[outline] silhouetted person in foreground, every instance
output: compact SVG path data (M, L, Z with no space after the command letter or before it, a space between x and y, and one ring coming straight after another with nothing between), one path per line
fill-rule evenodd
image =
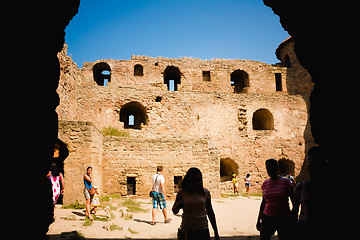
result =
M219 236L214 212L212 206L210 193L208 189L203 188L202 173L198 168L190 168L186 174L182 182L180 191L178 193L174 204L172 210L174 214L177 214L181 208L183 209L182 222L178 232L178 240L210 240L210 235L208 227L207 215L209 219L215 234L215 239L218 240Z
M279 167L278 162L274 159L270 159L266 161L266 169L270 179L265 180L261 188L263 192L263 198L261 204L256 227L260 232L260 240L270 240L272 235L277 231L280 240L285 240L289 239L290 217L290 210L289 205L288 198L292 196L292 186L290 181L286 178L280 177L279 172Z
M321 189L325 178L322 173L326 165L325 160L321 156L319 147L313 147L308 151L308 155L309 165L308 167L310 176L310 180L302 182L297 184L294 190L294 197L292 213L293 218L297 220L297 223L293 233L293 239L317 239L319 236L313 236L315 228L319 225L318 221L314 220L314 216L312 215L314 203L315 198L318 193L318 189ZM301 204L301 210L298 218L299 208Z

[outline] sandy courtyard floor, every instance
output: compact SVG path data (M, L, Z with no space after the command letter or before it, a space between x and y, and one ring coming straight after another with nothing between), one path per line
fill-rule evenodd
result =
M48 234L50 240L57 239L67 239L59 234L66 232L76 231L88 239L176 239L177 230L181 222L181 213L178 215L173 215L171 208L174 201L167 201L167 206L168 216L172 219L171 223L163 224L163 216L160 210L158 210L157 219L157 224L154 226L150 225L152 204L150 199L138 199L130 200L130 205L135 202L136 208L125 204L126 198L112 199L102 205L108 205L108 207L98 209L97 214L99 218L92 222L90 226L85 226L91 221L85 221L85 209L62 209L62 205L57 205L55 211L55 221L50 227ZM258 239L259 232L256 230L255 226L261 200L258 196L249 198L239 196L237 197L211 199L216 216L219 232L221 239L235 240L242 239ZM128 209L130 216L122 216L125 209ZM209 223L210 234L213 236L212 228Z

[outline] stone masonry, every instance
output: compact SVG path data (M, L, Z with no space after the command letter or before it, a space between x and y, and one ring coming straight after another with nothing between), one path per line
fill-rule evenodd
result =
M130 60L99 60L95 62L85 63L80 70L66 54L66 44L59 55L61 74L58 92L62 103L57 109L59 116L59 138L68 146L70 154L65 161L65 175L67 186L63 202L68 203L83 199L83 187L82 178L87 166L93 166L95 180L102 194L113 194L146 196L152 187L151 177L154 173L157 165L163 165L168 197L173 198L179 180L184 176L188 168L196 166L203 172L205 186L215 195L220 195L220 167L223 158L230 158L237 163L240 183L245 175L249 172L252 177L253 191L259 191L262 182L267 176L264 165L267 158L285 159L292 163L289 171L300 179L306 175L303 166L307 149L313 145L308 118L308 102L304 100L311 90L311 81L302 88L296 81L307 79L306 71L296 64L298 60L292 54L291 39L281 44L277 52L282 64L270 65L256 61L219 59L205 60L190 58L173 59L158 57L132 56ZM120 130L125 136L103 136L103 129L109 127ZM290 56L293 66L286 66L284 55ZM240 184L240 191L245 188Z

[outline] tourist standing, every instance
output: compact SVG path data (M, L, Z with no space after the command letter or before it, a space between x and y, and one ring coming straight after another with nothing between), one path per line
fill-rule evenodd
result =
M211 196L209 190L203 187L202 174L198 168L190 168L186 174L182 182L180 191L178 193L174 204L172 210L174 214L177 214L182 207L183 211L181 226L178 231L178 240L210 240L210 232L209 234L207 215L209 219L215 234L215 239L218 240L219 236L216 221L215 214L212 207L211 200Z
M64 178L62 174L59 170L55 162L54 161L51 165L51 172L50 170L47 176L51 182L52 183L53 201L54 207L60 195L64 193L64 189L65 185ZM60 184L61 182L61 186Z
M86 173L84 176L84 194L86 201L86 209L85 213L86 217L90 219L90 220L94 220L90 213L91 204L91 200L95 192L93 188L92 181L93 183L92 174L92 167L89 166L87 169Z
M260 232L260 240L270 240L272 235L277 231L278 232L279 240L285 240L289 239L290 217L290 211L288 199L290 197L292 197L292 186L290 181L286 178L280 177L279 172L279 167L278 162L274 159L270 159L266 161L266 169L270 179L265 180L261 188L263 192L263 198L261 204L256 227Z
M238 194L238 181L236 175L237 174L233 174L232 176L232 180L233 186L234 195L237 194Z
M172 220L169 218L167 218L166 204L165 179L162 174L163 172L163 167L158 165L157 169L157 173L152 176L153 187L152 190L152 201L153 205L152 214L152 220L151 225L155 225L156 223L155 218L156 220L156 211L158 208L159 205L161 210L164 216L164 223L168 223Z
M51 165L51 170L47 175L47 176L51 182L52 186L53 200L53 206L54 204L53 212L55 209L55 205L60 195L60 194L64 194L64 190L65 184L64 178L62 174L59 170L55 162L54 161ZM54 214L53 221L55 221L55 216ZM61 182L61 186L60 184Z
M245 182L246 194L249 198L250 194L250 188L251 184L250 179L251 181L250 173L249 173L245 176L244 180Z

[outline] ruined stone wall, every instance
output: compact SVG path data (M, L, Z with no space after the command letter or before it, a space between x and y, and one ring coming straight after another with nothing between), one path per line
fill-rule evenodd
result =
M87 166L92 166L94 183L98 188L100 194L114 194L127 195L127 177L136 177L136 195L141 196L146 196L152 187L151 178L159 164L164 167L164 174L166 181L167 197L174 198L174 176L179 176L184 177L187 170L191 167L198 167L203 173L204 186L210 189L214 196L219 196L219 178L220 156L217 150L213 145L209 143L209 139L181 138L141 138L127 137L103 136L92 122L78 121L59 121L59 138L66 143L69 151L69 155L64 164L66 186L64 197L64 204L69 204L77 201L81 202L84 198L83 194L84 188L83 179Z
M178 87L178 91L210 91L235 92L230 82L230 74L239 69L245 71L249 76L250 87L247 92L266 93L270 93L275 92L275 73L281 73L283 79L286 79L286 68L269 65L261 62L248 60L234 60L224 59L204 60L193 58L172 59L159 57L155 58L144 56L132 56L132 60L100 60L93 62L84 63L81 70L83 77L79 84L83 86L96 85L93 76L93 66L98 63L105 62L111 67L111 81L107 86L120 86L135 87L138 89L154 89L167 90L167 86L164 83L164 72L167 66L173 66L178 67L181 73L181 83ZM143 67L143 76L134 76L134 66L139 64ZM203 71L210 71L210 81L204 81L203 76ZM286 91L286 85L284 80L283 91Z
M109 194L115 194L127 195L127 177L136 177L136 195L146 196L152 188L152 175L156 173L156 167L161 164L164 168L163 174L165 178L165 182L167 197L174 198L174 176L179 176L184 177L187 170L191 167L198 167L203 173L204 187L208 188L214 196L219 196L219 176L220 158L217 151L209 146L209 139L179 138L158 138L148 139L125 137L106 136L104 139L103 155L104 179L104 193Z
M286 87L289 94L298 94L302 95L305 101L309 104L310 102L310 95L313 88L314 84L311 80L311 77L307 70L303 67L301 65L298 59L294 50L294 46L295 42L294 38L290 37L280 44L276 51L277 58L281 61L281 65L287 67L287 76L286 83L287 87Z
M102 155L103 176L113 176L103 178L103 192L126 194L126 177L135 177L139 195L147 194L149 187L147 181L153 173L158 161L154 156L159 155L168 165L163 166L173 170L179 165L182 170L178 172L168 172L168 189L173 189L173 177L177 174L183 175L190 166L197 166L205 170L203 162L197 159L210 159L213 155L204 150L201 156L191 153L191 142L207 138L220 158L232 158L239 166L238 170L240 179L248 173L252 176L252 192L260 191L261 184L267 176L264 163L268 158L289 159L294 165L292 172L296 177L303 173L303 163L309 140L305 136L311 137L307 114L308 105L301 93L306 92L296 80L304 75L297 73L296 67L291 68L292 74L288 74L289 69L282 65L274 66L254 61L217 59L208 61L186 58L179 59L153 58L142 56L133 56L131 60L101 60L91 63L84 63L83 69L69 68L75 73L67 75L74 78L70 84L77 84L71 91L74 102L68 103L70 114L59 115L62 119L92 122L100 132L104 127L114 127L128 134L129 138L113 137L104 137ZM169 91L164 83L164 70L169 66L177 66L181 73L181 82L178 86L178 91ZM230 80L231 73L239 69L246 71L249 77L249 85L243 93L235 93ZM259 110L268 111L273 119L273 127L267 130L256 130L253 124L255 113ZM122 119L122 113L130 104L133 112L140 111L143 120L136 130L128 126L126 120ZM94 65L108 63L104 69L111 72L107 86L101 86L96 83L93 70ZM203 172L214 185L209 185L211 191L218 189L219 171L215 173L212 169L219 169L219 159L216 165L208 163L211 170ZM142 76L134 76L134 67L139 63L143 68ZM275 73L281 74L281 90L276 87ZM203 71L210 71L210 81L203 81ZM171 139L176 139L180 145L175 147ZM185 151L192 154L178 154ZM240 190L246 190L241 183ZM127 146L125 152L121 146Z
M56 108L56 110L61 119L73 120L77 119L75 117L77 105L76 97L78 83L80 82L82 77L81 72L70 56L67 56L67 52L68 48L66 42L63 47L62 51L57 54L59 60L60 70L60 78L59 85L57 89L57 92L59 96L61 104Z
M306 105L301 96L282 93L274 93L273 95L191 92L148 91L131 88L113 87L90 86L86 87L79 87L78 100L79 109L75 118L84 121L93 121L99 129L111 126L124 130L124 124L118 120L122 106L133 101L138 102L146 108L148 120L141 130L125 129L132 138L149 139L173 136L187 138L201 138L206 137L211 139L219 150L221 157L229 157L235 160L239 165L239 174L243 176L250 172L253 177L255 189L259 190L260 184L266 176L264 161L269 158L288 158L295 162L295 175L299 174L305 154L305 146L304 133L306 129L307 119ZM253 130L252 119L255 111L262 108L270 110L274 118L274 130ZM158 96L162 99L159 103L155 100ZM138 151L143 151L140 145Z
M69 121L59 120L59 138L68 146L69 154L64 163L64 168L65 172L64 177L66 186L64 196L64 204L74 203L76 200L81 202L84 198L84 188L83 177L88 166L93 166L94 184L95 185L99 186L100 193L102 191L103 181L103 177L102 168L103 164L102 157L102 142L103 136L92 122L78 121Z

